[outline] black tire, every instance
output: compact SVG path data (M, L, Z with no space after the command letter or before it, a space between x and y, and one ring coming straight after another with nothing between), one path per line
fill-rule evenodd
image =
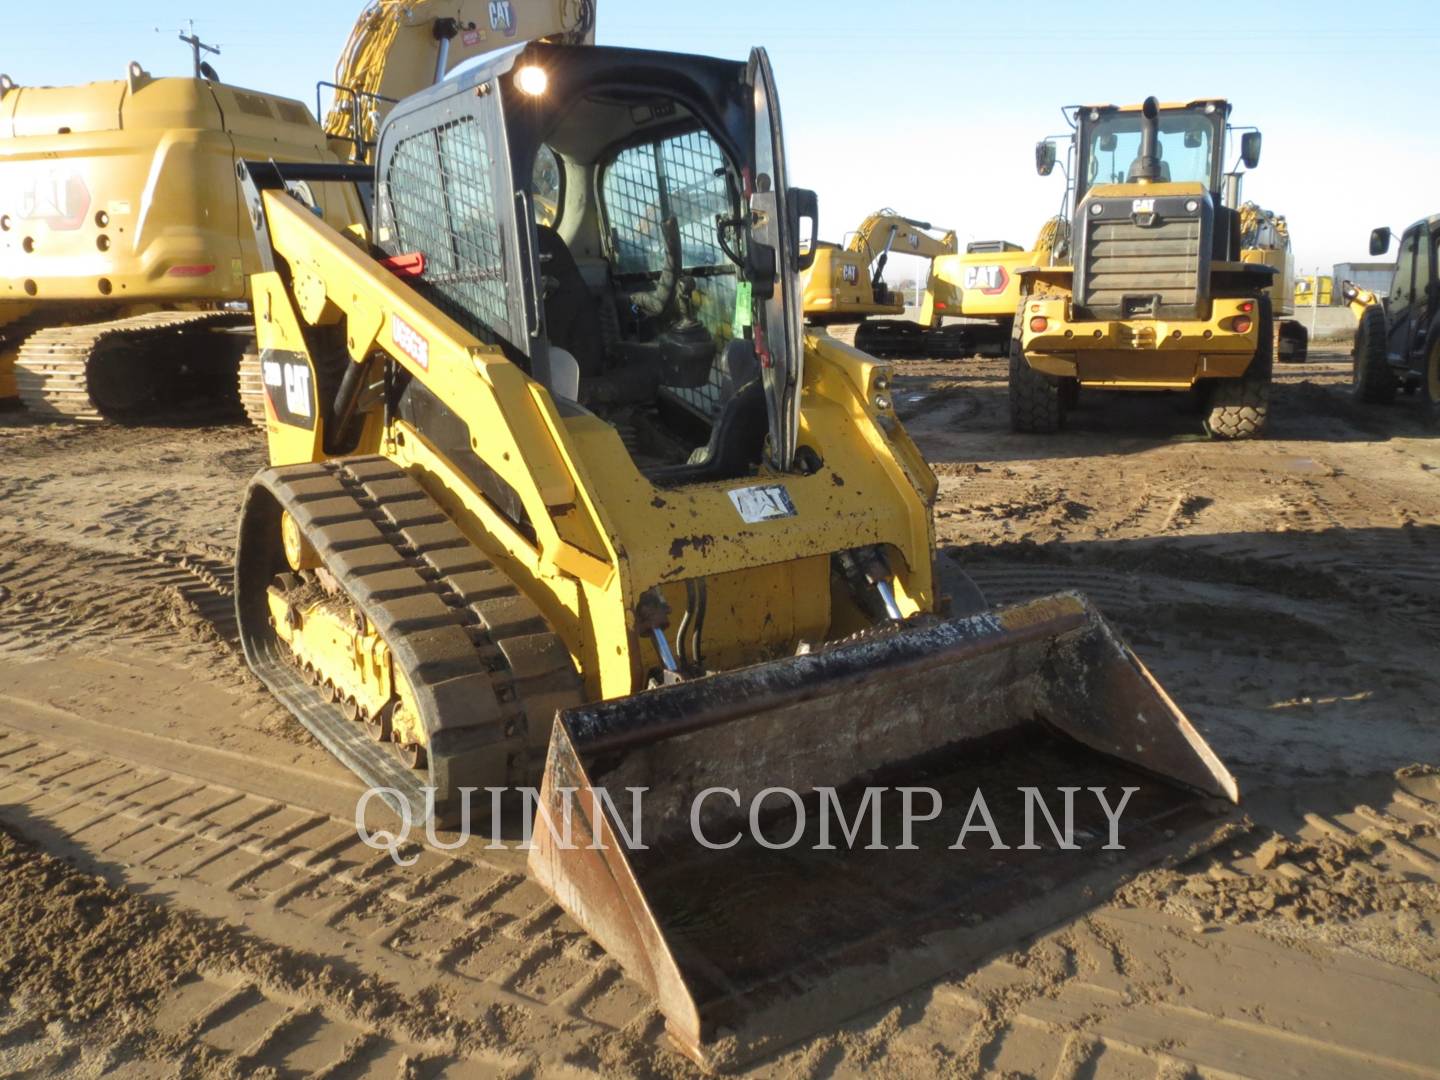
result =
M1285 320L1277 323L1276 344L1276 361L1284 363L1302 363L1308 360L1308 347L1309 331L1303 324L1292 320Z
M1427 352L1425 366L1421 376L1421 387L1426 421L1431 424L1440 424L1440 337L1435 336L1440 332L1440 322L1432 326L1430 333L1430 346Z
M1356 330L1353 352L1352 394L1357 401L1369 404L1389 404L1394 400L1399 384L1388 362L1387 325L1384 311L1379 305L1370 305L1362 314Z
M1060 390L1061 403L1066 413L1078 407L1080 396L1080 385L1077 378L1068 378L1062 378Z
M1059 431L1064 422L1065 408L1062 396L1062 379L1035 371L1025 358L1019 340L1014 339L1010 348L1008 388L1012 432L1048 434Z
M1231 440L1247 439L1259 436L1267 424L1274 353L1274 331L1268 298L1260 298L1257 302L1259 321L1256 352L1245 372L1240 377L1215 379L1210 390L1208 415L1205 426L1212 438Z

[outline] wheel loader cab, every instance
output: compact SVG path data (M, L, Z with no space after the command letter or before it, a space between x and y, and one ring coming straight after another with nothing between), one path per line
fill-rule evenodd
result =
M740 226L743 177L754 174L750 113L742 63L615 50L530 46L492 81L483 71L398 108L381 137L380 242L391 255L421 251L428 267L417 283L427 296L546 385L564 412L589 411L617 429L642 473L664 483L732 478L760 464L768 419L755 348L746 337L750 304L739 295L748 232ZM508 205L494 194L508 189L507 177L530 177L530 192ZM401 397L402 416L425 390L412 387ZM504 289L512 277L524 278L525 289ZM441 190L426 181L437 173L448 180Z

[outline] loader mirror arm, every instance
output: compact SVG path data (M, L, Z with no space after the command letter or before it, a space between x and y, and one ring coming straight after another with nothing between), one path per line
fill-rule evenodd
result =
M815 191L807 189L791 188L789 192L788 207L791 218L791 235L796 238L798 257L798 269L803 272L811 267L815 259L818 245L818 197ZM800 221L807 218L810 223L808 242L801 245Z

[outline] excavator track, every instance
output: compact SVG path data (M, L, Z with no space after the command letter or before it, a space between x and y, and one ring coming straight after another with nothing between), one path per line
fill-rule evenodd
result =
M21 343L44 325L43 318L34 314L0 325L0 412L23 407L15 384L16 374L15 365Z
M252 426L263 430L266 425L265 396L260 354L252 348L246 351L240 359L237 384L239 400L246 416Z
M384 796L397 811L422 811L426 785L435 788L436 818L453 822L462 788L535 782L539 777L556 711L581 703L584 690L562 641L549 631L539 610L480 552L409 474L384 457L360 457L262 470L251 484L243 514L236 573L236 604L241 638L250 666L295 716L334 754L370 787L388 789ZM290 516L350 604L378 631L407 687L427 737L423 754L408 762L391 746L376 742L365 724L355 721L299 668L271 620L268 592L289 570L280 544L280 512Z
M177 371L183 366L174 354L189 332L243 324L249 316L227 311L159 311L101 323L46 328L28 336L20 346L16 360L16 379L20 400L35 415L85 422L130 419L152 407L170 369Z

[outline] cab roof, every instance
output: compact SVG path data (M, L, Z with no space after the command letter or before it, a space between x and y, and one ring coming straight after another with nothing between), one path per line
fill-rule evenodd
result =
M1231 107L1227 99L1217 98L1201 98L1182 101L1161 102L1158 107L1162 110L1181 110L1209 104L1215 105L1218 110L1228 114ZM1140 112L1143 103L1119 105L1100 103L1098 104L1084 104L1075 107L1080 110L1087 111L1093 110L1108 112Z

